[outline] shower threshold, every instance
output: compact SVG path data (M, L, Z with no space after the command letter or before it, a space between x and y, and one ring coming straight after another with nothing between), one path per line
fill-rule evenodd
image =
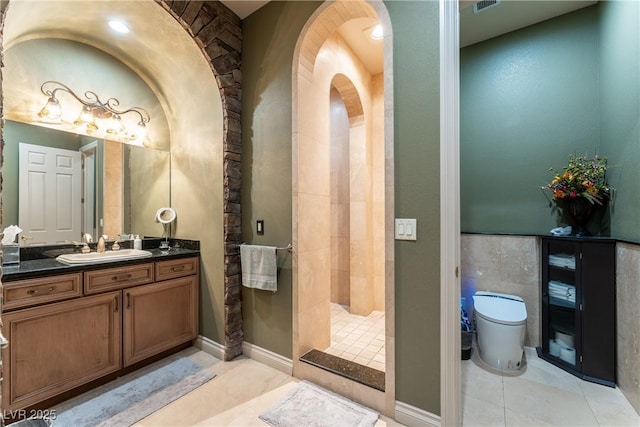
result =
M329 354L319 350L312 349L300 357L299 360L322 369L352 380L362 384L384 392L385 390L385 373L367 366Z

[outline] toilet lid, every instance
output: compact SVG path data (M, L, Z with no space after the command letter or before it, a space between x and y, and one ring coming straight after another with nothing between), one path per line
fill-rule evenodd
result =
M481 317L494 322L509 325L515 325L525 323L527 316L526 308L523 299L517 296L485 292L478 292L473 296L475 313Z

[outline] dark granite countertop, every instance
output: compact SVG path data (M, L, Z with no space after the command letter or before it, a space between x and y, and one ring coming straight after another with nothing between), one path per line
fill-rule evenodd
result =
M181 258L196 256L200 254L200 250L192 245L185 245L178 247L173 247L168 251L162 251L157 248L144 248L152 253L151 257L122 261L122 260L110 262L92 263L77 265L67 265L57 261L55 257L60 254L60 251L52 250L47 251L49 256L35 259L23 260L18 265L7 265L2 267L2 282L4 283L16 280L32 278L53 274L62 274L70 272L75 272L129 265L139 264L152 261L160 261L164 259Z
M359 383L376 389L381 391L385 391L385 373L381 371L336 356L316 349L312 349L299 358L300 361L307 363L333 373L355 381Z

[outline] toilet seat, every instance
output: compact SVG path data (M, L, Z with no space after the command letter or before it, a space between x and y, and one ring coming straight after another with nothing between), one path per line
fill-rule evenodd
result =
M526 323L527 316L526 307L522 298L512 295L480 291L475 293L473 298L474 302L474 310L476 315L489 321L505 325L521 325Z

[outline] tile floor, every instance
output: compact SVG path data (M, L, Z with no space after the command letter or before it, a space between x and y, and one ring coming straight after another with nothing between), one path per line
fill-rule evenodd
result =
M374 311L368 316L353 315L349 311L349 307L335 303L331 303L331 346L323 351L325 352L381 371L385 371L385 313L380 311Z
M504 375L494 372L479 359L475 350L471 359L461 363L463 426L640 426L640 417L629 404L619 390L583 381L538 358L533 348L526 348L526 366L519 375ZM297 383L297 379L246 357L241 356L230 362L223 362L196 348L192 347L181 352L182 356L190 358L216 374L215 378L138 422L134 427L187 426L267 426L258 416L281 398ZM375 426L403 426L386 417L380 417Z
M534 348L525 347L526 364L518 375L502 375L482 362L474 348L471 360L461 361L463 426L635 426L640 426L640 417L618 389L604 386L581 380L543 360L538 358Z
M229 362L223 362L194 347L183 351L184 355L189 357L194 361L206 367L216 374L215 378L135 424L135 427L186 426L268 426L257 417L285 395L299 380L246 357L241 356ZM390 419L381 416L376 423L375 427L394 426L403 426Z

